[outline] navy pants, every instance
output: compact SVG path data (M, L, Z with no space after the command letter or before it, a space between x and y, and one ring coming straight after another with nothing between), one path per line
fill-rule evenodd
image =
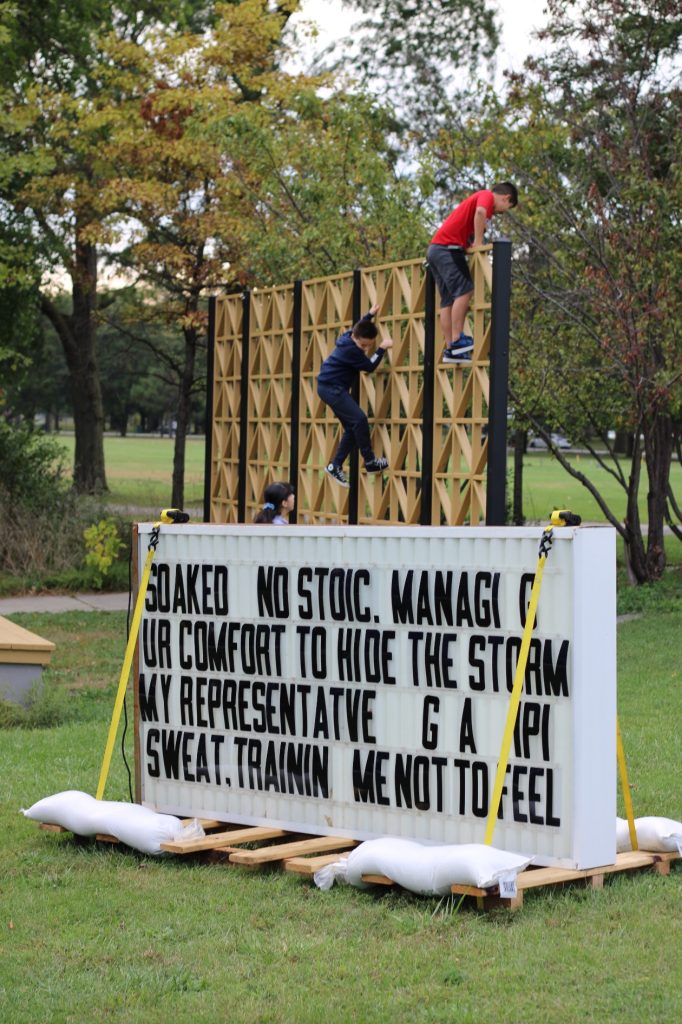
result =
M321 399L332 409L344 428L344 432L333 460L336 466L341 467L354 447L358 448L365 462L369 461L374 457L370 441L369 424L366 415L347 390L341 386L318 383L318 393Z

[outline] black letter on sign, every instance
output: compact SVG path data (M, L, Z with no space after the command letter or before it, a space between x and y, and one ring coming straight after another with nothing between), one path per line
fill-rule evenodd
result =
M422 728L422 744L425 749L432 750L436 749L438 740L438 729L437 725L430 722L430 709L433 708L434 712L439 712L440 698L433 696L428 696L424 698Z
M530 598L530 593L528 592L532 587L535 577L535 573L524 573L521 577L519 591L519 609L521 626L525 627L526 622L527 610ZM533 628L537 628L537 613L536 618Z
M258 612L260 617L266 617L286 618L289 614L288 569L284 567L260 566L258 570L257 581Z
M473 754L477 753L475 744L472 717L472 699L468 696L464 702L460 728L459 749L460 753L464 753L468 747Z
M152 673L149 682L148 689L145 683L145 677L142 672L139 677L139 708L142 721L154 721L158 722L158 712L156 702L156 683L157 677L156 673Z

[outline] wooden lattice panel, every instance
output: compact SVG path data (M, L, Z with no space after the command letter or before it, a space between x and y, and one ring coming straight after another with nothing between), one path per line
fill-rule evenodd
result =
M211 521L218 523L234 523L238 522L237 503L239 472L240 407L243 302L240 295L221 296L216 300L215 317L212 440L211 458L210 513Z
M422 426L424 379L424 307L425 273L422 259L364 270L362 276L362 313L376 303L381 306L377 318L381 336L392 336L394 345L374 374L361 374L360 403L368 411L374 452L388 458L390 470L386 475L370 476L360 469L358 523L418 523L420 519L422 458Z
M290 479L295 455L298 523L420 523L459 525L485 521L487 445L484 429L488 419L492 273L489 245L468 256L475 286L465 329L476 342L471 365L442 365L443 340L436 310L434 343L429 340L425 315L427 278L421 258L359 271L251 293L245 297L230 295L216 300L215 318L212 451L211 460L211 522L236 522L243 507L245 521L251 521L269 481ZM349 503L354 492L341 488L323 472L340 440L341 428L332 411L318 398L316 383L321 364L333 349L337 336L353 324L354 299L358 300L360 316L378 301L380 332L394 337L393 349L375 374L360 374L359 401L368 414L374 452L389 459L388 473L369 477L360 466L356 519L352 517ZM243 352L244 302L249 306L248 353ZM424 430L433 443L433 458L424 449ZM247 382L241 381L244 355L248 356ZM425 366L433 366L433 377L425 378Z
M292 378L293 344L293 285L284 287L259 290L251 295L248 365L248 395L247 416L242 421L242 428L247 432L246 465L246 522L252 521L256 511L262 507L264 489L270 482L289 480L291 456Z
M463 367L444 366L441 361L443 342L439 326L437 330L435 371L433 428L434 434L433 464L432 525L475 525L485 520L487 443L482 431L488 420L491 287L490 246L486 246L468 257L475 289L464 331L474 337L474 350L471 364Z
M316 382L321 364L333 349L336 337L353 323L353 274L347 274L336 277L319 279L303 283L302 291L300 364L299 463L297 495L298 523L340 523L348 521L348 491L331 480L324 471L324 467L330 462L341 437L341 429L332 411L322 402L317 393Z

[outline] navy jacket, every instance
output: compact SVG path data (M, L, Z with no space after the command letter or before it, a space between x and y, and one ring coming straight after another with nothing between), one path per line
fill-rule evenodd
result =
M351 329L337 337L335 349L323 362L318 376L318 384L341 387L347 390L352 386L358 372L371 372L376 369L386 350L379 348L370 359L364 353L351 337ZM373 317L368 313L361 319L370 321Z

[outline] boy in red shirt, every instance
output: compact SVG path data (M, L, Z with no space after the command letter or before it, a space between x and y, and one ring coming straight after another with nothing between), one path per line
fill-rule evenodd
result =
M506 212L518 204L518 189L509 181L494 186L492 190L484 189L474 193L457 206L441 225L431 240L426 257L439 290L441 301L440 322L446 345L443 362L453 364L470 362L474 339L463 331L465 317L468 311L473 285L466 257L466 249L476 249L482 245L487 222L496 214Z

